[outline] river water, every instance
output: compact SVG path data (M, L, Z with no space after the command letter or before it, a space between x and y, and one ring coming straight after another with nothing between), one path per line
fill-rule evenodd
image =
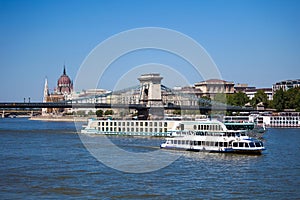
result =
M84 146L72 122L45 122L14 118L16 119L0 119L0 199L144 199L286 199L300 199L300 129L269 129L264 138L264 143L267 150L260 156L203 153L204 152L173 152L181 155L176 161L164 168L149 173L126 173L106 166L93 157ZM112 141L128 151L142 152L157 148L161 142L161 139L134 138L124 137L113 137ZM160 162L159 158L153 162Z

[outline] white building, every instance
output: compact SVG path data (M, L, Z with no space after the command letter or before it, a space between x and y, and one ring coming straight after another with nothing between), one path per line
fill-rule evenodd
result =
M278 82L276 82L275 85L274 83L272 88L273 90L274 95L276 91L282 89L284 91L285 91L292 88L299 87L300 87L300 79L296 79L298 80L286 80Z
M254 89L249 89L245 90L245 93L249 98L251 101L252 97L253 99L258 90L263 90L266 95L267 93L268 100L273 100L273 95L272 88L256 88Z

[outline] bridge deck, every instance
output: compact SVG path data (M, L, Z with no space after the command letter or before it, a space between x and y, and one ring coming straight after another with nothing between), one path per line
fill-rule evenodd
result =
M6 103L0 103L0 108L4 109L11 108L117 108L134 109L138 110L149 109L145 105L139 104L118 104L96 103L78 103L60 102L38 103L40 102L34 103L14 103L8 102ZM171 105L170 105L162 107L166 110L217 110L238 111L254 111L254 109L253 108L249 108L233 106L228 106L230 105L224 106L187 106Z

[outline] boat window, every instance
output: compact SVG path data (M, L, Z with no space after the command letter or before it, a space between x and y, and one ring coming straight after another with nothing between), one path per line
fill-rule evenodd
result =
M219 142L219 146L222 147L223 147L223 142Z
M260 142L255 142L255 146L257 147L261 147Z
M239 147L244 147L244 143L240 142L239 145Z
M241 133L241 136L246 136L246 134L245 133Z
M227 147L228 145L228 143L226 142L224 142L224 147Z
M205 143L206 146L209 146L209 142L207 140Z
M164 122L164 127L167 127L167 122Z
M198 129L197 128L197 125L194 125L194 130Z
M255 147L254 143L252 142L250 142L249 145L251 147Z
M239 145L235 142L231 144L234 146L232 147L237 147Z
M218 142L215 142L215 146L218 147Z
M249 144L247 143L245 143L245 147L248 148L249 148Z
M263 147L263 143L261 142L260 141L261 147Z

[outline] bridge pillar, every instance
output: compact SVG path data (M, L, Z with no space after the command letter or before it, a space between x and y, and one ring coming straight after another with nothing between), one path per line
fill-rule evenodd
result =
M145 116L149 116L153 118L163 118L164 112L163 103L162 105L161 86L161 80L164 78L160 76L161 75L156 73L153 73L149 74L144 74L139 78L138 79L140 82L140 98L139 100L140 104L146 105L148 109L147 110L148 113L144 113Z

